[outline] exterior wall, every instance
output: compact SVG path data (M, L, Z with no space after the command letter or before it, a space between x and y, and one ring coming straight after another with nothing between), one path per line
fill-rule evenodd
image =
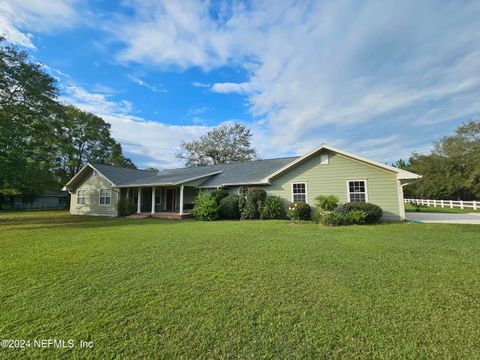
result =
M402 220L403 203L399 202L399 183L395 174L361 162L328 151L329 159L328 164L320 164L320 154L308 160L276 178L272 180L271 186L261 186L270 195L278 195L288 202L292 201L292 183L303 182L307 183L307 203L313 207L315 203L315 197L319 195L337 195L341 203L348 202L347 180L367 180L367 190L368 202L379 205L383 211L383 220Z
M192 187L188 186L185 186L184 189L184 204L189 204L193 203L198 193L198 192L197 188Z
M71 214L80 215L90 215L113 216L117 216L116 208L119 196L119 190L111 188L111 184L101 175L92 171L78 186L75 190L75 192L72 191L71 197L70 210ZM100 205L99 202L100 189L108 189L112 189L112 196L110 205ZM79 189L86 190L86 204L77 204L77 192Z

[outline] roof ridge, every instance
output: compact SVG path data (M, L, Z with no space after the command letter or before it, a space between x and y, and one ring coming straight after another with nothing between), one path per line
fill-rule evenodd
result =
M176 170L187 169L200 168L204 168L218 166L238 165L239 164L250 163L263 161L267 161L285 159L291 159L301 157L300 155L296 155L294 156L280 157L264 159L250 160L238 162L222 164L217 164L198 166L188 167L170 168L166 168L162 170Z
M119 169L126 170L139 171L151 173L157 173L157 171L150 170L146 169L135 169L126 167L114 166L106 164L96 163L89 163L93 166L102 166Z

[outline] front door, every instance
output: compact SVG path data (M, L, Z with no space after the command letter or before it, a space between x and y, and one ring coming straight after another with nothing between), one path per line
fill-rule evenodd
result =
M174 211L176 207L175 204L175 193L176 189L166 189L166 210L169 211Z

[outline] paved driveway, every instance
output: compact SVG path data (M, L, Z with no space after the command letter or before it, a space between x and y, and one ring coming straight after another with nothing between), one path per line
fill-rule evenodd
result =
M453 214L439 213L413 212L406 212L406 219L408 220L419 221L429 223L441 223L464 224L476 224L480 225L480 213Z

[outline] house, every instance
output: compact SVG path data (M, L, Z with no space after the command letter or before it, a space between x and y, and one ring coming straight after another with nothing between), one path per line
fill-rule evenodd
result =
M148 213L160 217L181 218L187 216L199 191L210 191L222 187L232 194L241 193L252 187L265 189L268 195L279 195L285 202L304 201L314 206L316 196L333 194L339 197L341 203L352 201L369 202L379 205L383 210L383 220L399 221L405 218L403 195L403 186L421 176L322 144L320 147L302 156L251 161L239 163L189 168L167 169L157 172L113 167L104 165L87 164L66 184L65 189L72 193L70 208L71 214L117 216L116 206L120 198L124 198L133 203L137 213Z

